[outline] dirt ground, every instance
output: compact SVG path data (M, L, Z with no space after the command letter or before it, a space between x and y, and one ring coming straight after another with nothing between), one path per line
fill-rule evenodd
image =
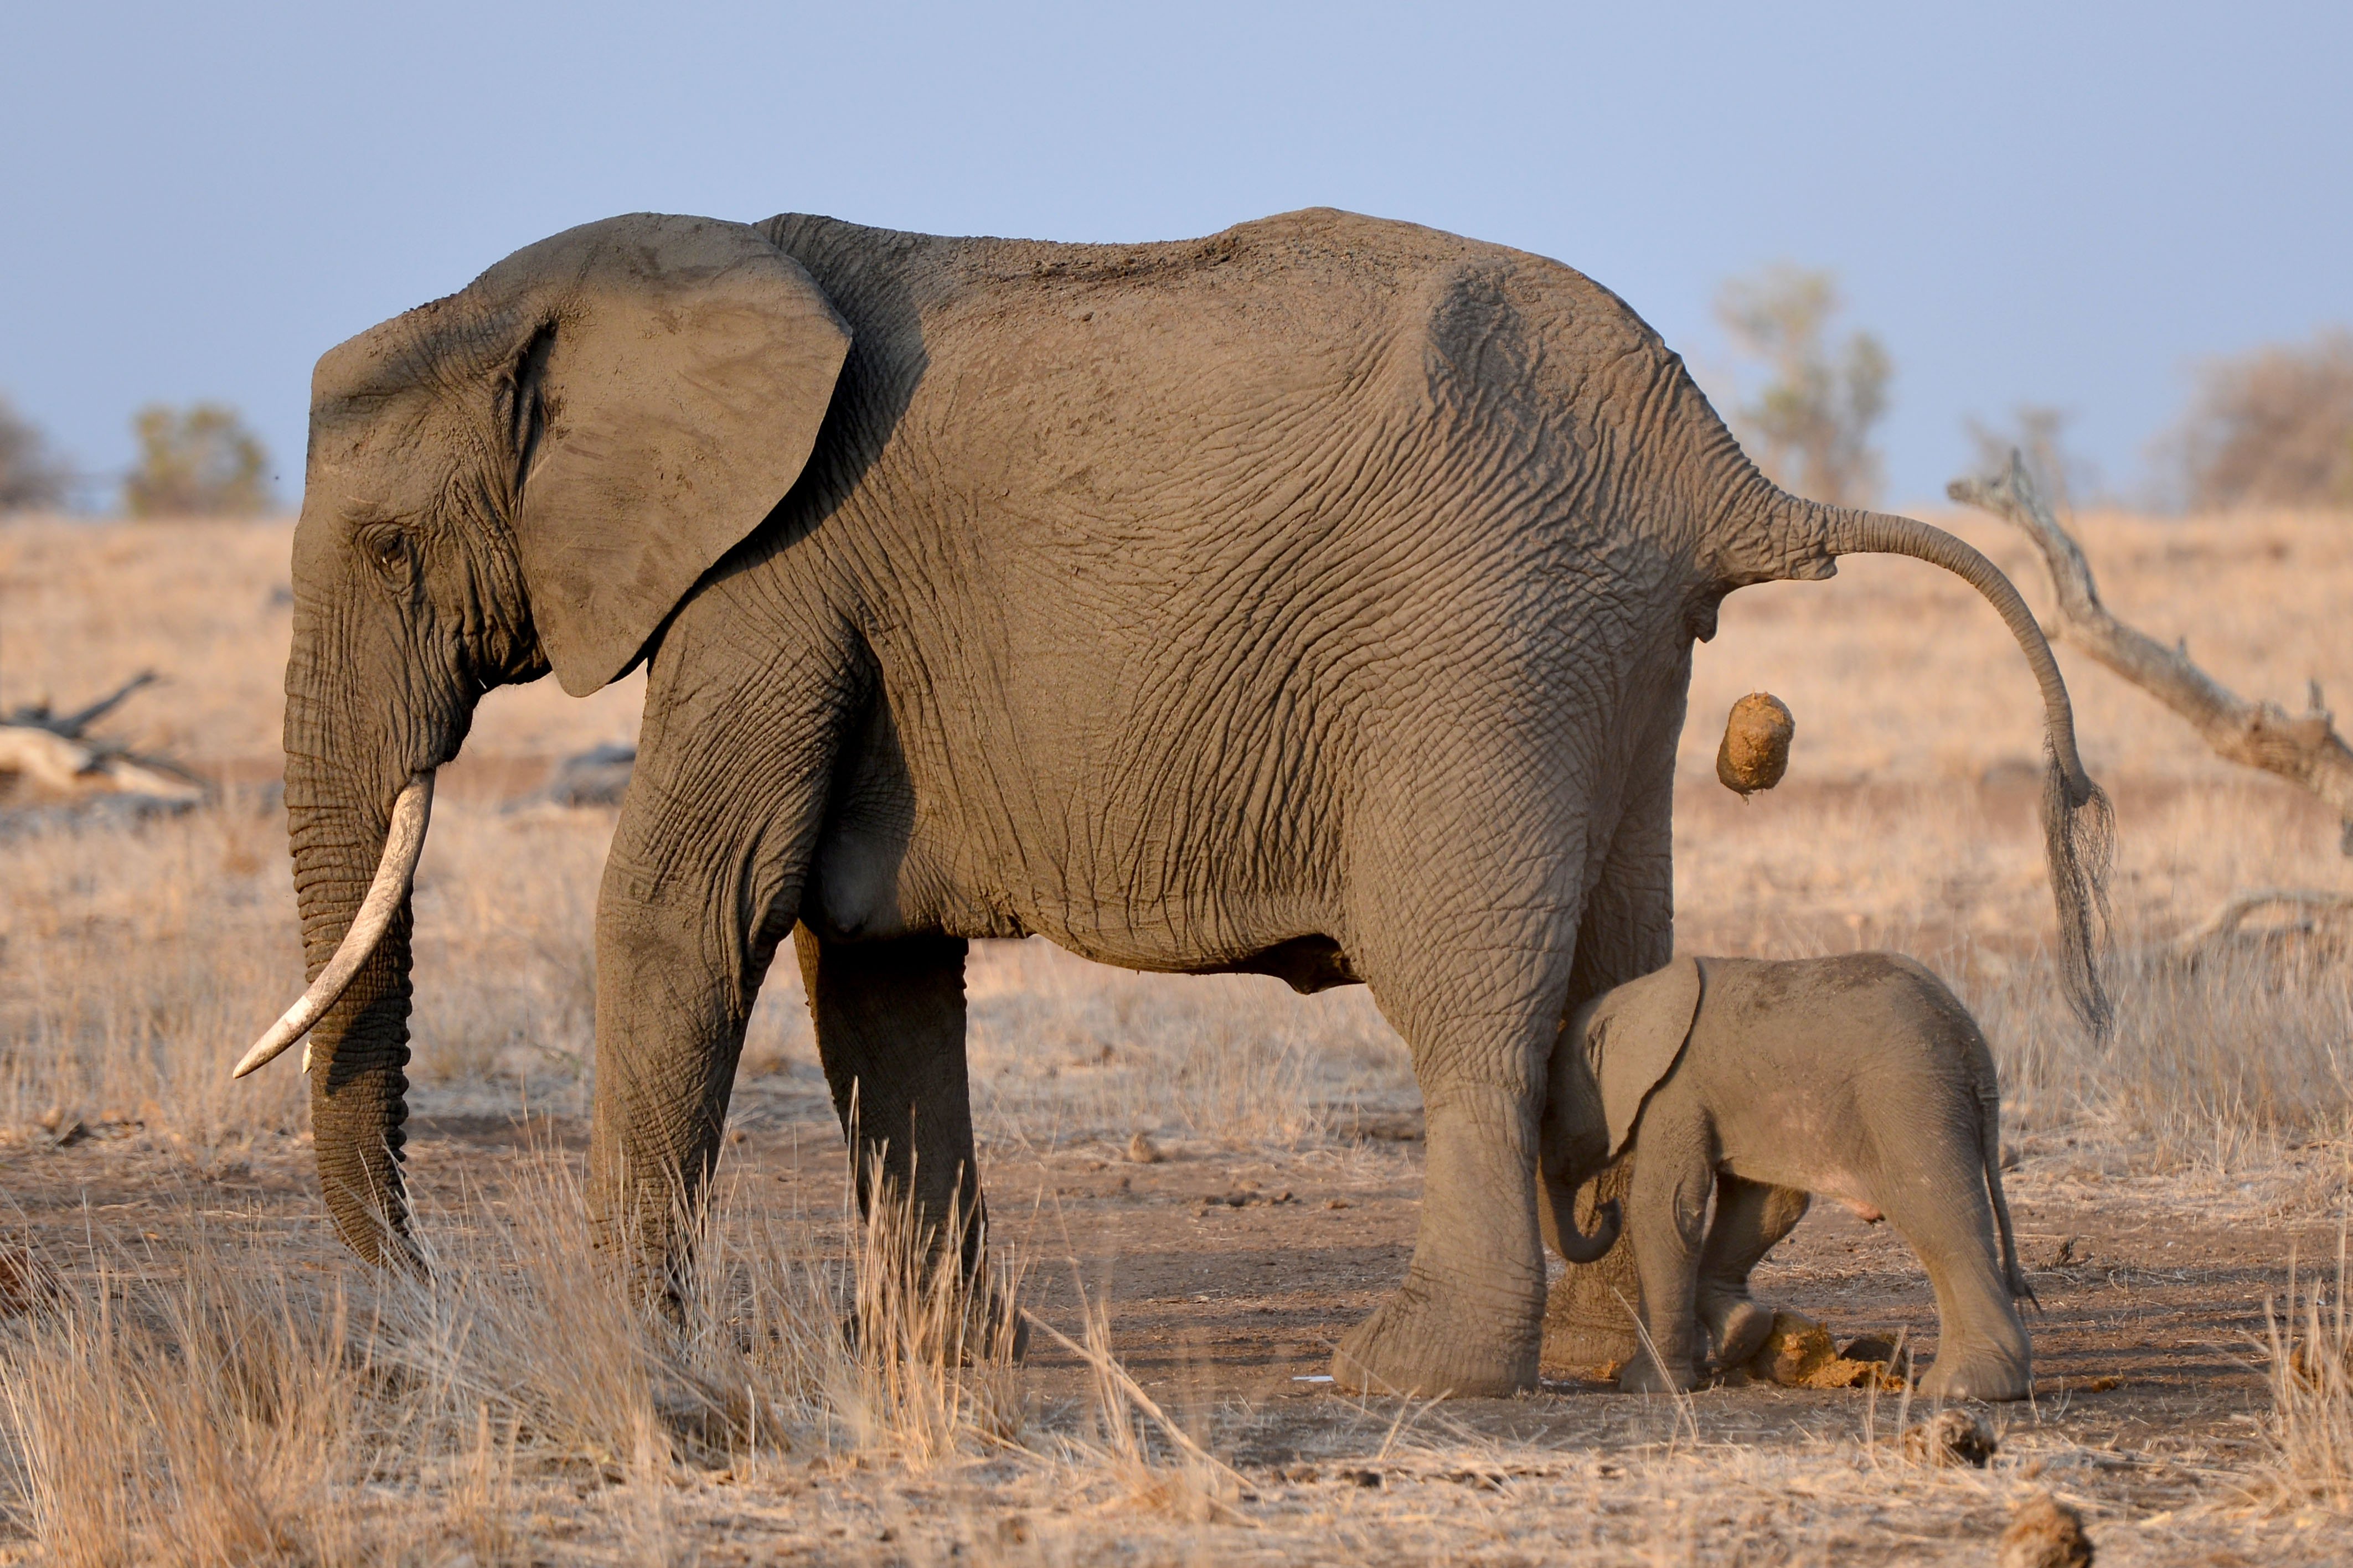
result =
M2008 1186L2035 1291L2036 1398L1989 1412L2000 1446L1988 1470L1929 1470L1903 1457L1897 1435L1925 1415L1894 1394L1719 1387L1683 1400L1624 1395L1592 1377L1561 1376L1525 1399L1411 1404L1342 1396L1323 1382L1334 1337L1395 1284L1409 1255L1422 1173L1419 1117L1410 1108L1359 1114L1359 1125L1293 1149L1166 1137L1146 1164L1112 1137L997 1141L985 1151L997 1245L1025 1262L1023 1299L1077 1334L1080 1288L1109 1301L1114 1353L1148 1394L1238 1472L1248 1488L1210 1519L1164 1518L1020 1459L976 1459L925 1474L822 1457L749 1473L684 1471L656 1510L665 1556L690 1562L1664 1562L1981 1563L2016 1500L2046 1489L2084 1512L2105 1563L2337 1563L2353 1543L2353 1521L2256 1505L2249 1476L2263 1460L2265 1302L2285 1295L2291 1252L2308 1273L2340 1246L2327 1209L2348 1190L2344 1143L2294 1150L2258 1180L2135 1176L2069 1136L2026 1143ZM232 1153L199 1154L125 1127L60 1148L26 1142L0 1158L0 1189L41 1251L64 1256L93 1224L147 1240L162 1271L194 1227L251 1236L290 1266L329 1272L347 1266L320 1221L304 1135L258 1137ZM1759 1297L1815 1315L1841 1337L1874 1333L1933 1352L1936 1323L1926 1282L1899 1237L1825 1204L1758 1270ZM843 1245L844 1148L820 1079L807 1065L740 1085L726 1178L754 1203L807 1217L816 1247ZM496 1205L522 1162L586 1146L580 1116L489 1109L481 1088L419 1093L410 1150L424 1214ZM646 1540L645 1502L614 1482L617 1522L595 1487L551 1487L528 1516L535 1561L622 1560ZM1022 1379L1033 1409L1081 1403L1087 1369L1074 1354L1039 1343Z

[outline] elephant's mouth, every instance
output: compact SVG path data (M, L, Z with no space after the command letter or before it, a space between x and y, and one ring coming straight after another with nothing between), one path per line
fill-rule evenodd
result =
M396 798L382 856L363 902L334 954L300 999L252 1046L232 1071L239 1079L267 1064L308 1033L347 990L388 930L407 895L425 841L435 784L434 769L417 773Z

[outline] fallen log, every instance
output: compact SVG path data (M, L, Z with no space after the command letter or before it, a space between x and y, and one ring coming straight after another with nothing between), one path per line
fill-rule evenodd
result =
M143 671L111 693L65 715L52 713L47 701L18 708L0 717L0 775L16 775L48 795L75 798L100 795L140 796L165 806L184 807L203 799L208 791L203 780L171 760L132 752L120 742L87 735L88 728L135 692L158 680L153 671Z

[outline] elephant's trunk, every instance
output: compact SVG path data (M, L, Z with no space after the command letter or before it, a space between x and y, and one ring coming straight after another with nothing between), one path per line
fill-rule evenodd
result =
M311 1083L315 1155L329 1213L344 1242L369 1262L414 1269L421 1260L412 1241L401 1166L411 1000L409 879L423 837L432 774L419 773L394 800L343 768L323 763L313 747L295 738L295 710L290 707L287 803L311 992L248 1056L272 1041L311 1014L311 1047L304 1056Z
M1619 1238L1622 1223L1621 1206L1614 1200L1606 1200L1596 1205L1593 1229L1589 1234L1578 1231L1575 1213L1576 1184L1556 1184L1539 1173L1539 1224L1546 1239L1565 1261L1577 1266L1597 1262L1609 1251Z
M1586 1234L1577 1227L1577 1200L1579 1188L1609 1163L1613 1152L1600 1089L1588 1055L1588 1036L1595 1004L1588 1002L1567 1019L1556 1039L1546 1069L1546 1101L1539 1125L1539 1154L1536 1172L1537 1220L1542 1237L1566 1262L1580 1265L1598 1261L1616 1245L1621 1226L1620 1205L1614 1201L1600 1202L1592 1212L1593 1231Z
M2043 632L2012 583L1983 554L1953 535L1913 519L1792 500L1790 506L1811 525L1827 554L1893 553L1926 561L1961 576L1994 605L2024 654L2044 698L2048 764L2042 805L2048 865L2060 930L2063 982L2073 1011L2095 1037L2105 1038L2113 1014L2097 972L2109 911L2106 884L2113 847L2113 808L2081 764L2068 691Z

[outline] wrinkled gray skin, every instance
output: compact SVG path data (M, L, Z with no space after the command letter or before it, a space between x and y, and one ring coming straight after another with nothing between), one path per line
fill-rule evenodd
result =
M1552 1059L1541 1149L1547 1227L1601 1166L1631 1152L1634 1166L1623 1221L1641 1285L1643 1322L1654 1352L1628 1362L1620 1386L1643 1391L1697 1386L1704 1332L1722 1367L1748 1361L1770 1331L1772 1313L1748 1294L1753 1266L1799 1221L1815 1193L1892 1222L1923 1260L1936 1292L1940 1329L1938 1357L1920 1385L1932 1397L2018 1400L2031 1392L2030 1340L2011 1300L2026 1294L1999 1171L1999 1091L1991 1053L1969 1013L1933 973L1902 955L1868 952L1793 962L1687 958L1607 993L1574 1013ZM1561 1251L1573 1258L1590 1245L1570 1230Z
M288 807L309 960L316 975L353 918L402 782L456 755L482 690L553 672L575 695L649 661L641 745L600 893L591 1205L600 1236L657 1280L684 1261L674 1199L691 1210L716 1156L745 1019L775 949L797 926L820 1053L839 1102L932 1219L980 1216L963 1048L965 940L1039 933L1083 956L1143 970L1278 974L1303 991L1362 980L1410 1045L1428 1110L1428 1200L1408 1278L1337 1354L1349 1384L1491 1394L1535 1384L1544 1283L1534 1178L1547 1057L1568 1007L1669 956L1671 783L1694 644L1740 584L1831 575L1841 552L1901 551L1962 571L1997 603L2035 665L2066 802L2098 799L2075 761L2063 688L2024 605L1981 557L1924 525L1797 500L1752 468L1672 353L1614 295L1556 262L1409 226L1310 210L1182 243L1106 247L921 237L790 215L754 226L640 214L570 230L327 353L316 371L288 685ZM413 1261L400 1164L409 997L406 912L314 1035L312 1100L321 1178L340 1232L365 1257Z

